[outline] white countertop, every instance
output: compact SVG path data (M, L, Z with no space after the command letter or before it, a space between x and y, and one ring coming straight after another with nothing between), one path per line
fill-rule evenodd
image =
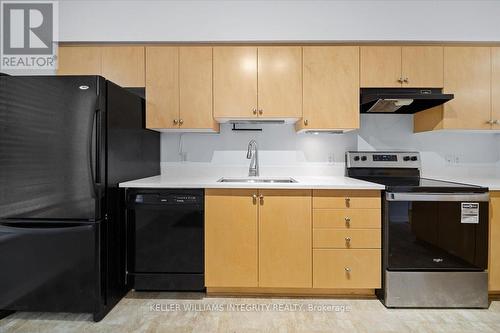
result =
M226 183L216 182L222 177L209 175L199 176L161 175L120 183L120 188L256 188L263 189L267 188L278 189L351 189L374 190L383 190L385 186L377 184L341 176L323 176L319 177L303 176L293 176L292 178L296 180L296 183ZM260 177L264 179L270 177Z

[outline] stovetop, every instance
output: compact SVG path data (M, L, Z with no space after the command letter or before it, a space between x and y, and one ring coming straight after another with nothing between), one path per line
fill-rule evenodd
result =
M381 184L386 186L386 191L399 192L417 192L440 193L483 193L489 190L483 187L478 186L421 177L421 159L419 152L377 152L355 151L346 153L346 172L349 177Z

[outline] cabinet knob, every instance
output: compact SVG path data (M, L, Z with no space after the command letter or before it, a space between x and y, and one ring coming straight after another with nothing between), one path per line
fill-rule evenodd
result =
M403 81L405 83L409 83L409 80L407 76Z
M253 108L252 111L253 114L257 114L257 109L255 108Z
M351 271L351 268L346 266L345 268L344 268L346 273L351 273L352 269Z
M182 125L184 121L182 120L184 119L180 119L179 122L180 125Z
M493 125L495 122L493 120L490 120L486 121L486 124Z
M257 196L258 195L254 194L252 196L253 203L256 204L257 200Z
M259 196L260 204L262 205L264 202L264 197L261 193Z
M179 122L177 119L174 119L173 122L176 126Z
M350 243L351 239L351 237L347 236L349 237L345 237L345 239L346 243Z
M258 111L261 116L263 113L263 109L259 109Z
M306 125L308 125L308 120L306 119L304 119L304 125L308 126Z
M397 80L399 83L403 83L404 82L402 77L401 77Z
M497 125L500 124L500 120L495 120L494 119L493 124Z
M345 200L346 207L349 207L350 205L350 200L352 200L348 197L346 197Z
M345 217L345 222L347 227L349 227L350 226L351 218L349 217Z

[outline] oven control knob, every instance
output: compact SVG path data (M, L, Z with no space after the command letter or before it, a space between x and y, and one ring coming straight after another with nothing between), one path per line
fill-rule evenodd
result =
M417 156L412 156L411 159L411 161L417 161L418 157L417 159Z
M405 161L410 161L410 156L404 156L403 159Z
M367 157L366 156L362 156L361 159L361 161L366 161L367 159Z
M354 158L354 161L359 161L360 159L360 157L358 156L354 156L353 160Z

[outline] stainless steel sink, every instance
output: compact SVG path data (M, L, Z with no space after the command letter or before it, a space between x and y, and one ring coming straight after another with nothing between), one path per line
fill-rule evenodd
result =
M237 183L296 183L298 182L294 179L289 177L283 178L258 178L254 177L242 178L226 178L224 177L220 179L216 182Z

